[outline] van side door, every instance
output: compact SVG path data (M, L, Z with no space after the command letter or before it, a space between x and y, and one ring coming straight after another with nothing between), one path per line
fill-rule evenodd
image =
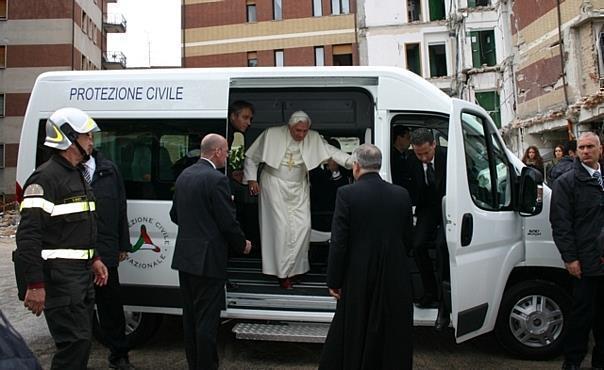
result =
M451 270L451 289L452 321L455 328L457 342L461 342L492 330L495 324L502 295L510 272L516 264L524 259L524 249L521 218L512 208L513 170L508 160L503 142L487 112L476 105L453 98L450 119L448 161L448 175L443 213Z

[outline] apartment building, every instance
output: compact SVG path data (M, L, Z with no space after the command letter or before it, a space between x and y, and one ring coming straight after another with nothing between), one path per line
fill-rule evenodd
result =
M509 74L510 34L508 2L498 0L359 0L358 11L360 65L386 65L403 67L425 78L450 95L478 103L488 111L498 126L513 119L513 104L509 96L513 96L513 84L504 78Z
M301 66L358 65L358 50L356 38L356 2L352 0L312 0L296 1L274 0L183 0L182 11L182 67L244 66Z
M557 0L525 1L513 1L512 14L512 36L515 53L513 62L514 80L516 87L516 118L503 129L506 139L519 153L530 145L536 145L547 158L553 147L561 142L578 136L582 131L591 130L602 132L602 121L604 117L604 57L604 0Z
M106 33L111 32L125 32L127 21L121 16L107 14L107 4L116 0L0 0L0 196L15 194L15 173L22 122L32 87L38 75L47 71L125 68L125 58L120 52L108 52L106 46Z

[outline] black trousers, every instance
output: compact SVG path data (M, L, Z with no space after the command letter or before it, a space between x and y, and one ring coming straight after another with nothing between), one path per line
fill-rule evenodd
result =
M573 304L569 319L567 323L568 327L567 336L564 343L564 353L565 361L574 364L580 364L586 355L587 351L590 330L593 330L593 336L595 340L595 345L592 352L592 367L604 367L604 276L583 276L579 279L573 278Z
M416 211L417 221L414 230L414 235L413 246L415 259L421 278L423 285L423 294L431 295L443 299L439 295L440 289L439 289L441 281L448 281L450 273L449 269L448 252L442 222L442 215L440 211L440 206L433 209L421 209ZM434 267L429 255L428 251L431 244L434 244L436 249L436 267L439 281L437 282L434 272Z
M179 271L180 288L183 298L183 322L185 347L187 360L190 370L211 370L218 369L217 336L220 318L220 311L224 304L225 296L224 288L225 280L198 276Z
M109 361L114 362L121 358L128 359L128 344L125 333L125 321L122 301L120 295L120 287L119 276L117 267L108 267L109 275L107 285L100 287L95 285L96 300L97 310L100 324L100 328L106 340L110 350Z
M52 337L56 344L57 350L52 360L51 369L55 370L86 369L91 348L92 322L94 299L93 277L90 267L89 262L80 260L65 260L58 259L46 261L44 270L46 298L44 313L47 324Z

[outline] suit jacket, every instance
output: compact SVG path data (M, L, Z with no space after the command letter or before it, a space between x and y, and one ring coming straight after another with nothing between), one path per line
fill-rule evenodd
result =
M422 163L414 154L409 157L409 168L411 175L411 189L410 191L413 203L416 207L416 212L426 209L433 209L437 208L440 213L442 199L446 191L446 179L447 163L446 165L447 152L446 148L436 146L435 154L434 166L436 182L434 190L429 190L425 184L425 174Z
M412 304L410 278L405 248L411 248L412 215L410 198L406 189L386 182L376 173L366 173L355 183L338 189L332 228L332 238L329 254L327 283L329 288L342 288L342 293L323 350L319 369L362 369L373 368L396 369L411 368L411 350Z
M106 158L99 152L95 151L93 154L96 162L96 168L92 179L91 186L95 195L96 201L97 224L98 234L97 241L95 246L104 264L108 267L117 267L119 263L119 253L125 251L130 251L131 247L127 216L127 205L124 184L122 177L115 164Z
M245 237L235 216L235 211L231 196L228 178L222 173L214 169L208 161L201 159L197 163L184 170L176 181L173 203L170 213L171 220L179 226L172 264L172 268L184 272L195 275L214 278L226 279L227 256L229 247L241 253L245 247Z

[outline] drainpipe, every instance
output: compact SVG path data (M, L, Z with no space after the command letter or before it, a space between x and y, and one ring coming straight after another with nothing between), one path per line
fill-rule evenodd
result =
M186 69L186 39L185 18L185 0L181 0L181 25L182 41L181 46L182 50L181 55L182 60L181 61L181 66Z
M558 28L558 37L560 58L562 78L563 82L563 89L565 100L565 108L569 106L569 103L567 91L566 85L567 86L565 70L564 51L562 34L561 27L561 9L560 4L561 0L557 0L557 6Z
M75 30L75 0L72 0L72 13L71 11L72 20L71 18L72 23L71 44L72 45L71 50L71 70L74 70L75 66L74 57L74 50L75 46L74 42L75 42L74 36Z

